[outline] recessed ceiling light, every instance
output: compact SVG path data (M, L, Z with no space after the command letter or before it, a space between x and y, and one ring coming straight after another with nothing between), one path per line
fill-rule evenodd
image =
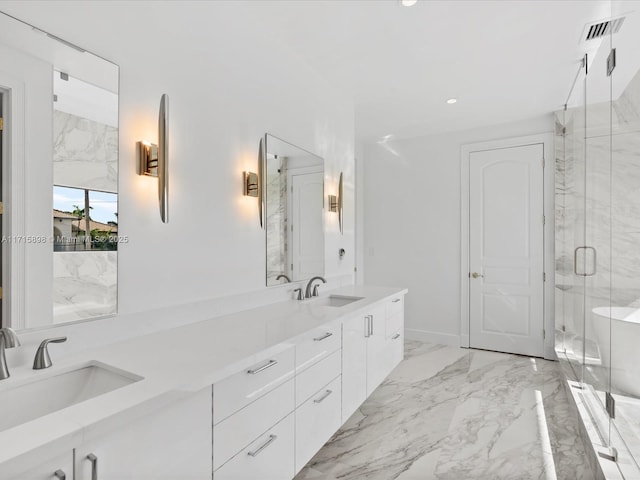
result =
M417 0L401 0L401 5L407 7L415 5L417 2Z
M447 103L450 104L454 104L458 101L457 100L456 98L451 98L447 100Z

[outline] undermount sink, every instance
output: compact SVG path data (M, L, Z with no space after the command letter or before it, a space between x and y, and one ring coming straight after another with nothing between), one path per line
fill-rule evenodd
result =
M0 403L3 413L0 417L0 432L38 418L142 380L141 377L95 362L75 369L45 376L32 381L27 381L14 386L0 384Z
M333 307L341 307L363 299L365 297L360 297L337 295L329 295L331 296L319 298L315 303L317 305Z

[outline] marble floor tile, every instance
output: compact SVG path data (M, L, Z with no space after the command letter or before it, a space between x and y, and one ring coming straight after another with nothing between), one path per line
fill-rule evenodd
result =
M295 480L366 480L492 479L588 480L593 479L578 432L577 421L571 415L557 363L521 356L407 341L405 359L297 476Z

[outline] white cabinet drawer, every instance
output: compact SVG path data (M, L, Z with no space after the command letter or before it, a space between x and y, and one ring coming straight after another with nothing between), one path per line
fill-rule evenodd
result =
M339 376L320 390L302 405L296 409L295 415L296 421L296 444L295 459L296 473L301 470L304 466L331 437L341 425L341 377Z
M395 333L390 337L390 361L393 369L404 359L404 328L401 328Z
M340 348L341 344L341 322L335 321L313 329L308 332L302 337L298 339L296 347L296 372L299 373Z
M325 385L338 376L341 372L341 350L338 349L327 357L296 376L296 406L299 406Z
M6 463L0 464L0 478L4 480L56 480L56 478L65 478L68 480L73 480L73 452L70 448L68 453L49 459L42 461L26 462L20 458L13 461L11 460ZM55 472L59 472L59 477L55 476Z
M294 373L294 358L295 354L294 346L284 351L260 361L253 366L221 381L214 385L213 402L213 421L214 425L218 423L293 377Z
M386 312L387 318L391 318L391 317L400 313L403 313L404 309L404 295L396 295L387 301Z
M385 332L386 334L386 338L390 338L394 335L400 330L404 330L404 313L400 312L390 317L387 317L386 322Z
M294 380L291 379L265 395L261 398L213 427L213 456L214 470L216 470L232 457L294 410Z
M214 474L214 480L251 480L255 479L268 480L288 480L294 477L294 413L291 413L284 419L268 430L220 468Z

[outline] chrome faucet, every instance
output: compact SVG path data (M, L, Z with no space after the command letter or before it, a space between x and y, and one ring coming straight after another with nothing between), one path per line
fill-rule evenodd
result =
M33 365L33 369L36 370L48 368L52 366L52 362L48 350L48 343L62 343L67 341L67 336L63 337L59 337L47 339L43 340L38 348L35 356Z
M312 285L315 280L320 280L324 283L328 283L327 282L322 276L313 276L309 281L306 287L305 294L305 298L310 298L313 296L318 296L318 292L317 285L315 287L313 291L313 294L311 289Z
M281 280L279 279L284 278L286 282L284 283L290 283L291 281L289 277L287 275L283 274L279 274L276 278L276 280Z
M5 349L20 346L20 341L15 331L8 327L3 327L5 328L0 328L0 380L6 379L10 377L10 374L8 370L5 354Z

